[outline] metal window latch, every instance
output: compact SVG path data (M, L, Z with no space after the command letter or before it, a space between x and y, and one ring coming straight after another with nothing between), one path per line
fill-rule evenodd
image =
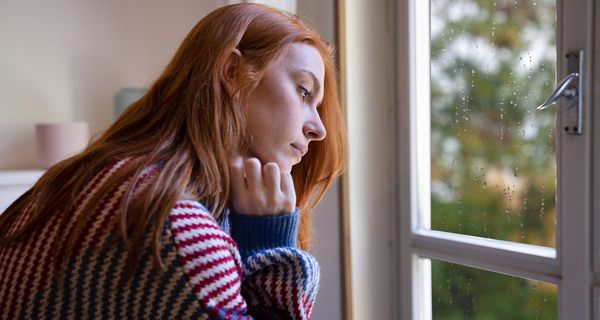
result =
M568 100L562 109L562 115L565 133L570 134L582 134L583 87L583 70L584 52L581 50L577 52L571 52L566 55L567 61L568 75L563 79L560 82L552 93L537 109L542 110L554 104L558 99L563 97Z

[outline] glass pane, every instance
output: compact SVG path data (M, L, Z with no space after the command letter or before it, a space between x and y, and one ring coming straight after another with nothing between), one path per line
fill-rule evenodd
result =
M520 278L444 262L433 259L431 263L432 273L432 311L433 319L451 320L456 319L509 319L513 320L524 319L557 319L557 286L552 284Z
M537 111L536 107L550 94L555 84L556 43L556 5L554 0L512 0L508 1L476 0L431 0L431 224L433 229L532 244L554 247L556 222L555 197L555 185L556 173L554 140L555 110Z

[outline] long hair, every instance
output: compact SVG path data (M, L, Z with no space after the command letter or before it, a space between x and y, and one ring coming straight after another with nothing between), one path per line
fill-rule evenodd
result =
M256 87L269 63L275 60L292 43L301 42L314 46L320 53L325 65L324 96L319 112L328 134L324 140L311 144L308 152L292 172L297 194L297 204L300 210L298 246L306 250L310 246L311 215L314 208L334 179L346 167L346 133L338 98L337 76L332 49L298 19L266 6L254 4L238 4L217 9L198 22L187 36L166 68L141 99L133 104L96 140L81 153L51 167L31 189L9 207L0 217L0 246L23 240L52 217L61 213L61 224L66 227L71 213L76 209L78 195L103 168L119 160L130 159L129 164L116 171L81 209L72 233L65 236L60 252L71 253L81 237L81 231L106 192L115 186L128 181L128 186L115 219L121 237L128 246L128 267L138 260L147 230L152 230L154 259L160 265L160 240L165 221L175 202L183 196L200 201L209 208L216 219L228 205L231 182L229 170L229 162L248 142L243 104L244 98ZM239 76L243 85L233 93L227 90L227 60L234 48L240 51L244 61ZM135 186L141 183L143 170L151 165L160 167L155 176L145 187L144 192L134 193ZM23 211L28 211L28 222L13 228Z

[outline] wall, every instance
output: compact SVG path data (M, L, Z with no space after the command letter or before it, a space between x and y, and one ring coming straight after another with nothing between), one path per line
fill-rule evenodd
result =
M123 87L148 85L162 70L184 37L200 18L217 6L217 1L180 0L173 2L157 0L97 1L58 0L54 1L4 0L0 2L0 157L0 169L31 168L37 166L34 133L34 124L38 122L58 122L80 120L89 122L93 133L103 129L112 121L113 95Z
M395 266L397 254L394 240L397 223L395 219L396 200L400 196L396 192L395 146L396 140L394 93L396 88L394 54L395 39L394 24L394 0L353 1L346 0L344 10L345 16L347 88L347 109L351 157L349 171L349 196L352 279L352 319L392 319L394 305L399 303L394 293L394 274L399 273Z

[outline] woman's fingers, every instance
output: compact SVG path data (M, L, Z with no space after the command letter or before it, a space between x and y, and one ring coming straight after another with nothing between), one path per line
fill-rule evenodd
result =
M281 180L279 167L275 162L270 162L265 164L263 168L263 172L264 184L268 193L274 196L279 192L281 192Z
M244 179L243 161L242 157L235 157L231 162L230 169L231 167L231 178L232 190L236 195L244 189L246 188L245 177Z
M244 171L247 185L248 189L252 190L256 190L261 188L263 184L262 177L262 170L260 161L256 158L249 158L244 161Z
M232 161L231 166L232 181L231 204L234 211L244 214L265 215L279 214L294 211L296 203L296 196L292 178L289 173L281 173L278 163L272 162L267 163L263 166L257 158L250 158L243 160L240 156Z
M293 181L291 173L281 173L281 192L283 193L285 201L283 205L288 213L294 210L296 205L296 195Z

